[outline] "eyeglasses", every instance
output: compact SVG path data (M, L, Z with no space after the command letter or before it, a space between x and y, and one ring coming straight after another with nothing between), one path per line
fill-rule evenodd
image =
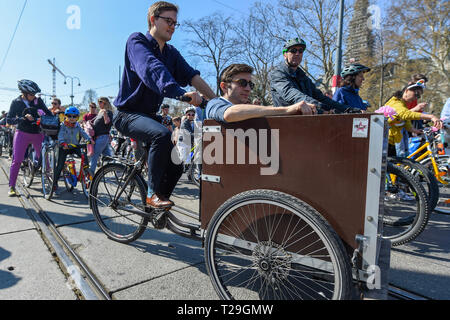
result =
M159 18L160 18L166 21L166 22L170 27L175 26L173 27L177 28L181 25L172 19L168 17L156 16L154 17Z
M80 116L74 115L67 115L67 118L74 119L76 119Z
M53 102L50 104L55 105L59 105L59 103Z
M296 54L297 52L301 54L306 50L303 48L295 49L297 48L292 48L287 51L293 54Z
M245 79L240 79L236 80L234 80L230 81L233 82L237 83L240 87L245 88L248 86L250 86L250 89L253 90L255 86L255 85L252 81L248 81Z
M188 113L187 116L194 116L196 115L192 113Z

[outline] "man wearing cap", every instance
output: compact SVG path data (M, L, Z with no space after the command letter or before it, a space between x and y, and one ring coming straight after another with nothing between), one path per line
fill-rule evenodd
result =
M337 102L324 95L314 84L311 80L300 67L305 49L307 44L302 39L296 38L288 41L284 46L283 52L284 62L273 70L270 75L271 83L271 91L274 105L278 107L292 105L298 102L303 101L315 105L316 110L324 110L328 111L334 109L340 112L360 112L360 109L355 109Z

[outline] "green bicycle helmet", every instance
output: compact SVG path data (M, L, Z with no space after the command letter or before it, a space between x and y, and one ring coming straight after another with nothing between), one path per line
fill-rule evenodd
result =
M371 71L371 69L363 65L356 63L345 67L341 73L341 77L344 78L349 75L355 75L361 72L367 72Z
M299 46L303 46L306 49L307 46L305 41L301 39L297 38L293 38L295 39L288 40L285 44L283 48L283 54L287 52L291 47L301 45Z

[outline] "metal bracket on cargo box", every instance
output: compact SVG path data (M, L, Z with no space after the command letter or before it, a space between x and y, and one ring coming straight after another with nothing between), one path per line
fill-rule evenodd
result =
M202 177L201 177L203 181L211 182L216 183L220 183L221 179L220 176L215 176L202 174Z
M221 126L205 126L202 128L202 132L205 133L220 133L221 131Z

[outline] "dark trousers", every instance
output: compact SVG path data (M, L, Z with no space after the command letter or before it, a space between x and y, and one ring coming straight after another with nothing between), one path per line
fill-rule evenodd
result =
M81 149L75 149L67 150L63 149L65 148L59 147L57 163L56 169L55 170L54 185L56 185L58 181L62 171L64 167L65 162L67 158L67 155L71 154L75 154L79 156L81 159L82 155L82 153ZM87 155L85 154L84 153L85 161L87 161Z
M113 123L117 130L124 135L141 142L145 142L149 145L148 166L148 179L149 193L155 193L169 198L176 186L183 172L183 168L179 159L171 159L178 156L177 152L173 152L174 146L171 140L171 133L159 120L157 116L153 117L143 114L124 112L118 111L114 118Z

